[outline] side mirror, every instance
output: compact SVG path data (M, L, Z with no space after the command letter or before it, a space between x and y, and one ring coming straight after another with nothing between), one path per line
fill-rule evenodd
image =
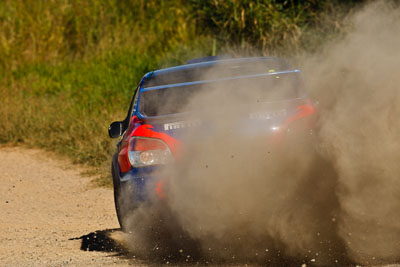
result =
M118 121L111 123L108 130L109 136L112 138L116 138L121 136L123 132L123 123L119 121Z

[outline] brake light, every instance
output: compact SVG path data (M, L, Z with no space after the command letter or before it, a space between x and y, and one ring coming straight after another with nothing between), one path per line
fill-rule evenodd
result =
M284 125L287 130L288 133L295 134L303 133L312 134L313 131L315 127L315 123L316 117L311 115L315 115L315 108L311 105L307 104L305 105L301 105L296 108L297 112L296 114L287 119Z
M141 167L155 165L166 164L172 161L172 155L170 150L166 144L161 139L141 137L132 136L129 142L128 155L130 164L135 167Z

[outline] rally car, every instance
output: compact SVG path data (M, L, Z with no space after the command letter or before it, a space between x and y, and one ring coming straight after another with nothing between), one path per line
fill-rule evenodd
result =
M184 65L157 70L145 74L141 80L133 96L126 118L122 121L113 122L109 128L109 136L113 138L122 137L117 146L117 150L112 159L112 173L114 189L114 196L117 215L122 228L124 228L124 219L132 212L139 203L148 201L149 184L155 196L165 197L162 180L157 174L157 170L170 163L176 159L185 143L180 137L185 130L203 126L209 122L198 120L194 114L193 119L187 120L189 113L197 114L201 113L201 109L191 111L191 106L187 104L191 96L200 90L211 90L216 85L231 94L240 92L254 95L255 97L247 99L241 108L241 127L237 127L238 135L246 135L251 138L250 132L272 138L265 138L266 142L284 143L290 134L296 129L306 134L312 134L313 128L312 122L315 115L315 108L303 88L303 82L299 70L291 67L285 60L273 57L259 57L222 59L215 57L209 57L190 61ZM124 199L120 198L124 191Z

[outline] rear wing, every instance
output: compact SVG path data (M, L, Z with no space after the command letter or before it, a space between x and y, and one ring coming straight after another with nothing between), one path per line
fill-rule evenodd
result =
M247 75L238 76L225 78L206 80L179 83L162 85L144 88L140 87L140 91L144 92L152 90L167 89L165 88L177 87L193 85L198 85L210 83L220 82L232 80L244 79L249 78L253 78L267 76L276 76L295 73L300 73L300 70L295 70L285 71L273 72L257 74Z

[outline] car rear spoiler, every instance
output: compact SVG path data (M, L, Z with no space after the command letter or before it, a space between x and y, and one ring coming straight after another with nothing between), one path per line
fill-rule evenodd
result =
M188 82L171 84L157 86L142 88L141 87L140 91L143 92L154 90L166 89L167 88L178 87L194 85L205 84L217 82L233 80L251 78L267 76L274 76L290 74L296 73L300 73L300 70L296 69L297 70L280 71L276 72L272 72L257 74L245 75L232 77L216 79L209 80L205 80Z

